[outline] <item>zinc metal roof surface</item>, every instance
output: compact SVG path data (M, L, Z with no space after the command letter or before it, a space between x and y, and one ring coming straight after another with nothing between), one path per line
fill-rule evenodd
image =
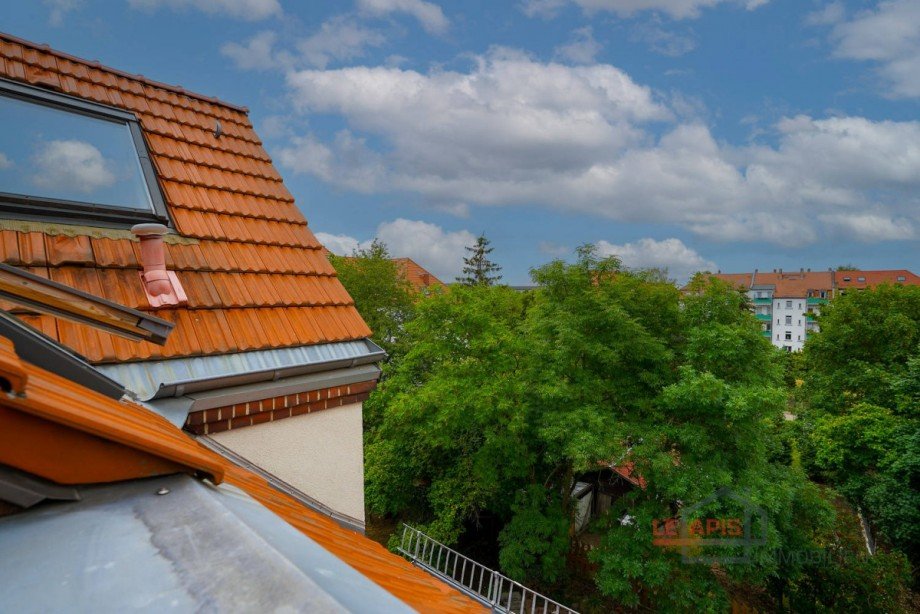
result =
M195 612L199 611L408 612L407 606L233 486L215 487L181 474L162 477L79 488L80 500L69 504L43 505L0 520L0 581L5 609L18 612L101 611L118 612L128 610ZM159 489L169 490L165 495L157 496Z
M27 377L23 396L0 395L0 434L33 439L2 448L3 463L28 472L39 458L43 466L52 466L66 456L68 439L43 437L40 430L19 431L11 425L16 416L40 420L40 429L49 434L72 433L91 436L91 440L103 442L94 456L82 462L99 465L114 464L128 451L161 461L159 465L140 466L133 475L121 471L112 480L134 479L182 470L207 474L216 483L226 483L236 486L328 551L397 598L419 611L463 612L484 611L482 606L366 537L342 527L331 519L308 508L291 497L276 490L265 480L204 447L164 418L137 404L115 401L64 378L19 360L9 343L0 337L0 374L8 378ZM79 483L80 472L90 472L93 467L77 467L76 479L66 483ZM94 483L111 479L93 479Z
M182 357L355 340L369 336L371 332L358 314L323 252L253 129L245 109L86 61L0 33L0 76L133 112L140 122L172 221L183 240L167 242L167 268L176 272L189 297L187 308L158 310L158 316L178 323L166 346L133 342L47 316L31 320L44 332L97 363ZM55 224L36 225L37 230L7 229L0 231L0 260L72 286L139 309L150 309L138 278L140 244L124 232L81 232ZM214 137L215 121L221 121L223 136Z

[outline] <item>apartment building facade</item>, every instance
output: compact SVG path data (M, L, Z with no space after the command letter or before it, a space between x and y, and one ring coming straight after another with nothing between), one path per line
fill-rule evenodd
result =
M770 272L759 272L734 274L716 273L715 277L747 290L754 314L761 323L762 333L775 346L790 352L801 351L809 336L819 330L816 318L825 304L835 296L851 291L858 291L885 283L912 285L920 285L920 277L908 270L846 271L827 271L813 272L809 269L790 271L776 269Z

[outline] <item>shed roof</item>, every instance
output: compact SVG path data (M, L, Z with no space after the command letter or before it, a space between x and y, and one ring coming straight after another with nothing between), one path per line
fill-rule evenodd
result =
M0 395L0 463L59 483L70 484L105 483L186 472L192 474L209 476L212 482L235 485L312 540L390 593L416 609L449 612L482 611L482 606L360 534L347 529L274 488L265 480L207 449L157 414L138 404L113 400L64 378L20 360L12 346L5 338L0 338L0 376L11 383L13 395Z
M0 76L132 112L141 125L176 234L167 236L166 267L177 273L188 295L187 308L157 310L157 315L178 325L165 346L132 342L84 326L46 316L28 320L44 332L97 363L197 356L355 340L371 334L345 291L251 125L246 109L84 60L0 32ZM151 310L138 279L139 244L129 231L37 222L0 220L0 260L78 289L136 309ZM219 119L224 134L216 138L213 128Z

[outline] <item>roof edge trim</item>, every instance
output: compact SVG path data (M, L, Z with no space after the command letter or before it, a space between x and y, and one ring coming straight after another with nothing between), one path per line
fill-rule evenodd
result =
M230 354L105 365L97 365L97 369L114 380L119 382L146 402L227 387L273 381L294 376L352 367L380 362L386 357L386 352L368 338L357 341L252 351Z

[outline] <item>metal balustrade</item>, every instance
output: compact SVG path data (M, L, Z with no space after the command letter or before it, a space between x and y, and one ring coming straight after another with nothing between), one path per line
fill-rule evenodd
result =
M398 550L415 564L433 574L497 612L525 614L578 614L574 610L528 588L496 571L490 569L431 538L414 528L404 524Z

